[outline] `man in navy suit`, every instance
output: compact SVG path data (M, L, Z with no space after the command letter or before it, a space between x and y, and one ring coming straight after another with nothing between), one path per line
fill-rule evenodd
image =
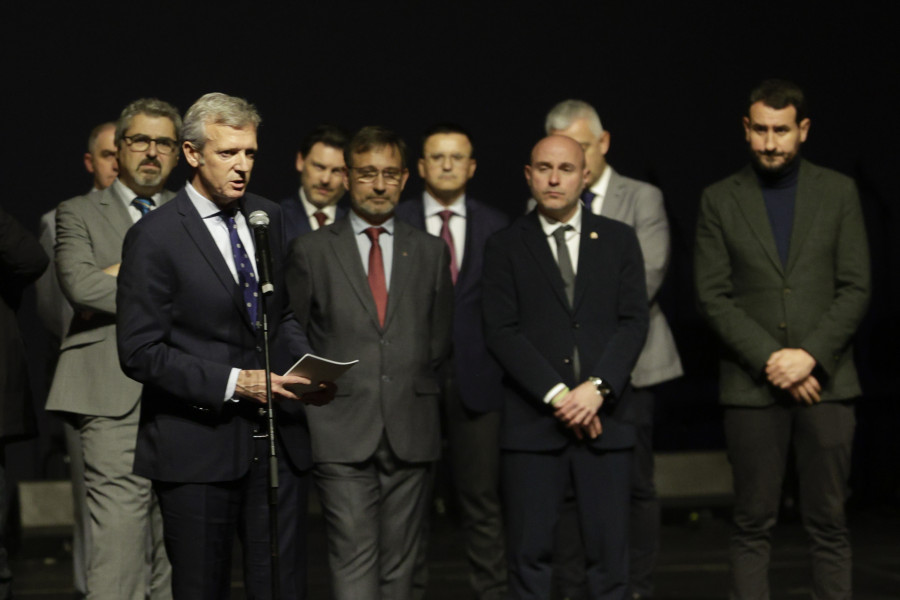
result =
M503 598L506 592L506 572L501 509L499 498L499 433L502 398L502 371L487 350L482 327L481 284L484 247L489 236L509 225L506 215L470 197L465 190L476 169L473 144L467 132L456 124L440 124L429 129L423 137L422 156L418 163L418 170L426 185L422 197L401 203L395 213L398 218L443 239L451 252L451 273L454 279L453 358L443 373L445 394L445 419L450 465L459 502L470 570L470 584L479 599Z
M628 521L632 451L636 435L629 411L629 377L645 340L649 320L642 254L634 230L627 225L585 212L579 200L589 174L581 145L566 136L549 136L536 144L524 173L539 207L490 239L485 252L483 287L487 344L505 370L503 423L501 429L501 478L507 512L510 599L545 599L551 596L553 531L568 485L574 488L585 552L589 597L602 600L625 600L628 590Z
M337 126L323 125L313 130L302 142L296 158L296 168L300 176L301 184L296 194L284 199L280 203L284 219L285 239L288 243L296 237L332 223L346 214L347 206L339 203L344 195L343 177L345 168L343 151L348 139L347 134Z
M230 558L235 533L243 543L245 583L248 597L269 599L271 587L267 498L268 469L265 410L266 391L255 250L246 215L258 210L268 212L274 291L266 303L272 349L286 347L287 353L274 353L272 370L284 370L291 360L310 350L303 333L288 307L282 273L283 240L279 206L246 192L257 149L256 133L260 118L254 107L242 99L215 93L202 96L185 114L183 152L193 171L191 179L170 203L141 220L126 236L117 297L119 356L125 373L144 384L134 472L152 480L162 511L166 548L173 567L173 594L176 599L227 598L230 593ZM282 598L303 598L304 546L303 531L310 460L308 431L303 404L284 386L307 379L272 374L272 392L277 401L280 585ZM326 402L333 394L333 388L303 396L306 402Z

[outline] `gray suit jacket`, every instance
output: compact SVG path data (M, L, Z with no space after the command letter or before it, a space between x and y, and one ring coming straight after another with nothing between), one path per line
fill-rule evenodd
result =
M805 161L801 162L787 265L781 264L758 179L750 166L706 189L702 197L695 251L695 274L700 310L726 347L720 361L720 400L724 405L767 406L786 394L767 383L763 368L771 353L785 347L806 349L818 362L814 373L823 387L822 400L844 400L861 395L850 342L867 308L870 291L869 253L862 213L855 184L850 178Z
M62 202L57 209L55 263L59 282L64 294L75 309L75 313L62 341L59 359L45 409L94 416L117 417L125 415L135 407L141 394L141 384L127 377L120 369L116 341L115 326L117 278L103 272L104 268L121 262L124 236L134 222L113 186ZM161 204L174 197L173 192L163 191Z
M439 404L440 392L438 373L450 350L453 292L449 269L449 251L442 240L396 220L391 278L384 329L379 325L375 305L350 222L346 217L332 225L297 238L292 242L286 272L292 307L315 353L339 361L359 359L359 363L339 380L336 399L325 407L311 407L307 410L314 462L359 463L373 455L384 431L396 456L411 463L438 459L440 446Z
M49 267L35 283L37 310L39 316L47 330L52 333L57 343L62 340L73 317L73 309L61 290L56 272L55 262L51 260ZM53 257L56 237L56 209L52 209L43 215L40 220L39 233L39 242L49 257Z
M646 341L632 373L632 384L637 387L644 387L660 383L681 376L683 371L673 335L659 304L657 295L664 280L670 257L670 243L669 228L661 191L650 184L622 176L608 166L611 171L610 181L601 209L601 215L630 225L636 232L643 256L647 291L649 299L649 327Z

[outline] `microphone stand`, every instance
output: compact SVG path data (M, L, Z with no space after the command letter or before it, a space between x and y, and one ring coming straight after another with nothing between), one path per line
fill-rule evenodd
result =
M260 307L262 312L261 325L263 338L264 361L266 385L266 407L268 454L268 494L271 580L272 600L280 600L279 556L278 533L278 462L275 439L275 423L274 406L271 379L271 373L267 311L267 293L263 292L260 296L261 302Z

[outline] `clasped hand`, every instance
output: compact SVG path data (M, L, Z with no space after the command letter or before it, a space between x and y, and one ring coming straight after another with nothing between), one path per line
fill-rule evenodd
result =
M586 434L590 439L594 439L602 433L602 427L601 422L597 414L603 402L603 396L597 393L595 386L589 381L585 381L574 389L569 391L555 406L554 416L570 428L578 439L583 439Z

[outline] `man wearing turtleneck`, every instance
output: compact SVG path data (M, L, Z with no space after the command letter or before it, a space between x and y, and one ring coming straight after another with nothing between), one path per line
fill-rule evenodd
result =
M860 204L853 180L800 159L799 151L810 129L803 92L793 83L769 79L752 92L743 122L753 164L704 191L697 228L695 274L700 310L725 347L720 360L720 401L724 407L724 427L735 487L734 530L731 541L732 600L769 599L767 575L772 527L776 522L789 445L795 456L802 521L810 539L813 599L851 599L851 553L844 511L855 422L853 401L862 394L853 362L852 338L866 310L869 296L868 248Z

